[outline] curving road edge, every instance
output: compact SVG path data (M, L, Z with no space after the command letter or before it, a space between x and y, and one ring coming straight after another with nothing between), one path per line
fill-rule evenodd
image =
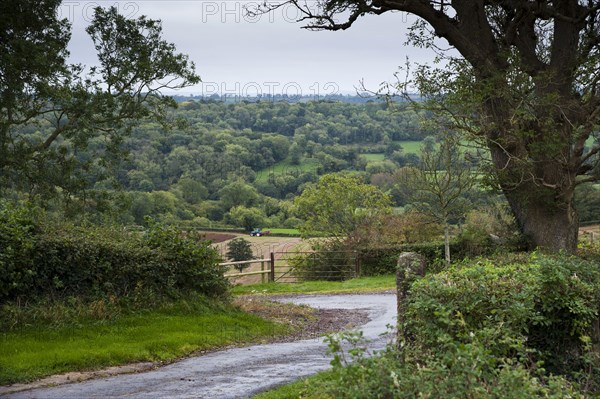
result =
M331 356L327 354L327 346L322 338L283 343L278 343L231 349L182 360L156 370L135 374L127 374L54 387L37 389L5 395L0 398L78 399L97 398L134 398L138 399L181 398L247 398L255 394L318 372L330 367ZM326 309L362 309L368 312L369 322L360 327L369 342L369 351L384 349L388 339L384 335L388 330L387 325L395 324L396 314L396 294L361 294L357 295L307 295L278 299L283 302L291 302Z

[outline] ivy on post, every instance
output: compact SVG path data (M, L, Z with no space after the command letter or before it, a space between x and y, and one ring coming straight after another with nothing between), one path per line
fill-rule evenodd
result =
M405 321L404 312L406 304L412 283L426 274L427 262L423 256L415 252L403 252L398 258L396 274L397 300L397 304L398 335L398 342L399 348L411 339L405 334L403 325Z

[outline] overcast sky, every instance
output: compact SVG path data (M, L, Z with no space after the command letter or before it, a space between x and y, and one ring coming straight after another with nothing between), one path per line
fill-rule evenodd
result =
M143 15L162 20L164 38L176 44L178 50L189 55L203 81L202 85L186 89L186 93L209 95L216 92L244 95L255 92L296 95L353 93L363 78L367 87L374 90L384 81L390 81L400 65L404 65L407 55L412 62L428 62L433 56L427 51L405 46L405 34L410 21L406 14L398 13L364 17L348 30L336 32L323 31L315 32L301 29L302 24L294 22L298 13L291 6L256 18L249 18L243 10L248 1L208 1L204 0L182 1L152 0L134 1L76 1L64 1L60 12L73 23L73 36L70 46L72 61L93 64L95 60L92 44L83 29L91 18L95 6L117 5L122 14L132 17Z

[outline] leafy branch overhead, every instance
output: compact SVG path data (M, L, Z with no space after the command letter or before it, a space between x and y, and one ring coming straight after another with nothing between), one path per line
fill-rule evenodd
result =
M94 44L99 62L97 66L72 65L67 63L71 27L68 20L58 18L60 1L46 0L40 2L11 0L1 5L0 60L0 169L3 173L2 185L25 189L30 192L41 192L59 187L70 190L84 187L76 177L85 177L86 171L94 165L106 168L111 160L122 155L121 144L124 136L139 120L150 118L166 124L166 110L177 105L172 98L162 95L163 89L176 89L200 82L187 56L176 52L175 46L163 40L161 22L144 17L128 19L118 13L116 8L96 8L94 18L86 30ZM95 156L83 163L77 163L74 154L79 150L89 148L90 143L94 144ZM48 132L28 137L23 136L23 126Z

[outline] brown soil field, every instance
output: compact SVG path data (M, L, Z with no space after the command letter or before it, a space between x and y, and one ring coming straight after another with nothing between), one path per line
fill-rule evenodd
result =
M206 239L212 241L213 244L215 244L230 240L239 236L241 235L239 234L231 233L209 232L201 232L201 236Z
M591 232L596 233L594 234L600 235L600 224L595 224L597 225L592 225L581 227L579 232L581 236L581 234L585 234Z

